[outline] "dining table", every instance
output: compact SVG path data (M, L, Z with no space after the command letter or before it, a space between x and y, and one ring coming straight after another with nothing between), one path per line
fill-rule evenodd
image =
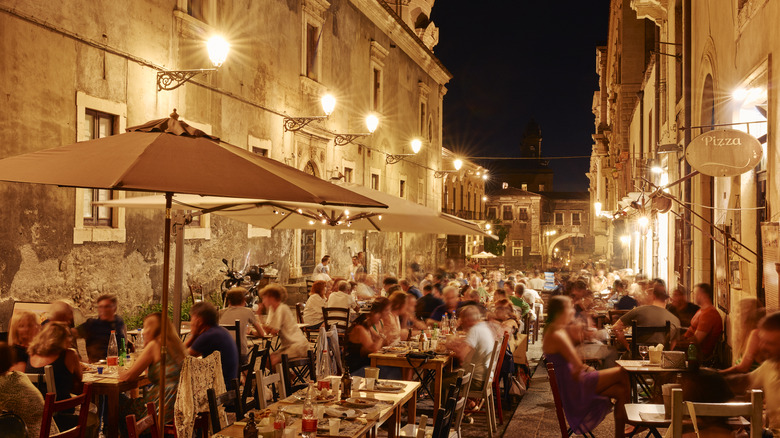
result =
M668 375L688 372L687 368L664 368L659 364L652 364L648 361L640 360L617 360L616 364L626 370L629 376L631 385L631 395L633 403L638 403L638 391L640 389L649 395L656 394L660 389L659 380L662 378L669 380ZM652 384L648 384L648 380L652 380Z
M353 412L343 419L338 434L332 436L327 428L318 428L317 438L345 438L376 437L378 427L388 424L388 438L396 438L400 435L402 407L406 406L408 411L408 423L414 424L416 417L416 406L417 392L420 387L420 382L389 380L380 380L393 389L384 390L377 386L372 390L367 390L364 384L359 388L353 390L352 398L347 401L334 400L314 404L322 407L323 414L321 420L325 426L333 410L337 413L345 411L359 402L370 406L363 408L353 408ZM280 409L289 417L285 430L293 430L292 436L300 437L301 425L301 411L303 400L302 394L294 394L270 405L265 409L252 411L261 436L272 436L273 420ZM248 412L243 419L235 422L216 433L212 438L243 438L243 429L246 425ZM323 380L339 379L339 376L331 376Z
M117 372L99 374L95 371L90 370L83 373L82 380L85 383L92 383L92 393L97 405L102 395L106 398L103 401L106 414L103 429L106 438L115 438L119 436L119 423L120 419L119 404L119 394L128 391L147 385L151 383L145 373L137 378L123 381L119 379Z
M439 410L441 397L443 376L445 371L450 372L452 368L453 357L450 353L437 354L433 357L429 359L407 359L408 349L404 349L400 348L387 348L374 353L369 354L372 367L384 366L422 370L431 370L434 372L433 401L433 418L435 418Z

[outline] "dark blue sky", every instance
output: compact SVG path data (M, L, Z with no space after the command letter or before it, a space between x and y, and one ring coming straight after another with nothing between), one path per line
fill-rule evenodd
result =
M595 67L595 48L607 40L609 1L602 0L553 2L549 1L511 1L437 0L430 17L440 29L440 42L433 50L453 75L444 102L444 145L456 152L472 156L518 156L521 137L529 120L534 118L542 128L542 156L590 155L594 118L591 111L592 96L599 86ZM555 172L554 187L556 191L587 190L588 159L552 160L551 165ZM524 161L514 161L521 167Z

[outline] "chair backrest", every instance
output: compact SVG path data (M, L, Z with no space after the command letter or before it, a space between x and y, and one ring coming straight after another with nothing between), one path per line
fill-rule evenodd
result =
M459 371L461 384L460 389L455 408L455 417L453 427L460 437L460 431L466 407L474 369L475 368L474 364L467 364L464 370Z
M639 344L645 344L645 342L640 342L639 340L655 333L664 333L664 343L665 350L669 349L671 336L670 337L671 329L670 321L667 320L665 326L637 326L636 321L632 321L632 336L630 345L632 358L639 358L638 349Z
M28 438L28 431L26 425L20 416L12 412L2 412L0 415L0 429L4 438Z
M70 398L65 400L56 401L56 393L52 392L46 394L44 404L40 433L40 438L80 438L84 436L89 410L89 406L91 394L91 383L85 383L82 394ZM51 423L55 413L65 410L73 409L80 405L80 411L78 423L75 427L55 435L50 435Z
M212 427L212 433L218 433L222 428L219 412L219 408L223 406L234 406L237 421L243 418L243 412L240 400L239 387L239 379L233 379L230 383L230 389L223 393L217 395L215 390L212 388L207 389L207 394ZM226 427L233 423L231 423L224 426Z
M629 310L609 310L608 313L610 324L615 324L619 318L629 312Z
M274 402L287 397L287 394L283 377L284 373L284 368L280 362L277 366L276 373L265 376L261 373L257 374L257 393L256 397L258 409L262 410L267 407L267 401L270 397ZM273 385L273 389L268 387Z
M735 403L691 403L696 417L708 416L709 417L726 417L741 416L748 417L751 425L750 430L750 438L761 438L763 429L762 427L763 421L763 406L764 402L763 392L759 390L751 390L751 402ZM684 416L692 416L687 404L683 402L683 393L681 389L677 388L672 390L672 400L671 404L672 408L671 418L672 438L682 438L682 425Z
M506 352L510 334L506 331L498 351L494 351L494 355L496 356L495 363L492 374L493 376L493 384L498 385L502 368L503 362L506 355Z
M286 354L282 354L281 363L284 370L283 375L286 393L291 394L301 389L308 387L308 381L316 382L317 378L315 369L316 365L315 357L313 351L309 350L306 358L300 358L290 359Z
M259 346L254 344L249 352L249 358L246 364L240 366L241 373L246 373L244 384L241 394L241 403L246 411L247 399L253 394L255 386L254 383L256 364L259 353Z
M305 303L301 302L297 302L296 305L296 311L297 323L302 324L304 323L303 319L303 315L305 308Z
M50 365L46 365L44 368L44 374L25 374L30 380L42 393L45 397L46 394L51 392L56 393L56 388L54 375L53 371L53 367Z
M240 356L241 348L241 327L240 320L236 319L233 324L219 324L224 328L235 333L235 337L237 348L237 352L238 350Z
M351 309L347 308L331 307L323 307L323 316L326 329L330 328L332 324L335 324L340 332L346 332L349 327L350 313Z
M434 422L432 438L447 438L455 416L456 397L452 396L447 398L443 409L440 409ZM454 385L450 385L449 393L457 392L458 388Z
M335 359L336 366L335 370L331 369L338 375L342 375L344 371L344 366L341 359L343 352L341 346L340 338L339 333L337 328L336 330L329 329L326 333L330 351L332 352Z
M152 438L158 438L159 436L156 408L153 402L146 403L147 415L139 420L136 420L136 416L133 414L126 416L126 420L128 435L129 438L137 438L142 434L148 431L150 432Z
M174 418L177 436L181 438L190 438L196 421L197 414L201 412L207 412L209 408L207 390L212 387L218 394L226 390L225 383L222 376L221 355L218 350L204 358L186 356L182 366L174 410Z
M550 361L546 364L548 372L551 389L554 400L558 422L560 429L562 438L568 438L570 435L562 405L560 394L556 379L554 366Z

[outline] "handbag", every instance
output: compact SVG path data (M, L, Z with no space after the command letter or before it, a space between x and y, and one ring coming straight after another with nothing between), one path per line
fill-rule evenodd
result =
M661 358L661 369L683 369L686 367L685 354L684 352L674 351L663 351Z
M524 383L519 380L515 375L511 375L509 384L510 384L509 390L509 394L513 396L518 396L522 397L526 392L526 387Z

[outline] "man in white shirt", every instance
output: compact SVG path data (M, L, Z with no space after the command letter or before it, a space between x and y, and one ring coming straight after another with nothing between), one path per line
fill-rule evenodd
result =
M349 271L351 280L355 281L360 274L365 272L363 265L359 261L359 259L357 255L352 256L352 263Z
M246 363L248 356L247 335L246 331L249 325L252 325L258 333L261 333L261 328L257 316L253 310L247 307L245 297L247 293L246 289L242 287L234 287L226 295L226 299L228 307L219 311L219 324L232 326L237 319L240 324L240 329L241 347L239 354L241 364Z
M353 297L348 292L350 284L343 280L338 282L336 291L331 293L327 301L327 307L348 308L354 310L355 312L359 311L358 305Z
M355 292L358 299L372 299L376 296L376 292L373 287L375 283L375 279L370 275L363 275L359 280Z
M544 280L541 273L537 270L534 270L534 276L531 280L530 278L529 284L530 288L539 291L543 290L545 281Z
M326 281L330 280L331 278L329 274L329 266L330 256L326 255L321 259L321 263L317 264L314 269L312 276L312 279L315 281L321 280Z
M482 318L479 309L475 306L468 305L462 308L459 315L460 329L467 332L464 340L457 339L446 343L448 347L462 363L473 363L475 367L471 386L472 390L481 390L490 379L489 370L490 361L496 339L494 332ZM445 376L445 383L442 387L446 387L447 382L452 376Z

